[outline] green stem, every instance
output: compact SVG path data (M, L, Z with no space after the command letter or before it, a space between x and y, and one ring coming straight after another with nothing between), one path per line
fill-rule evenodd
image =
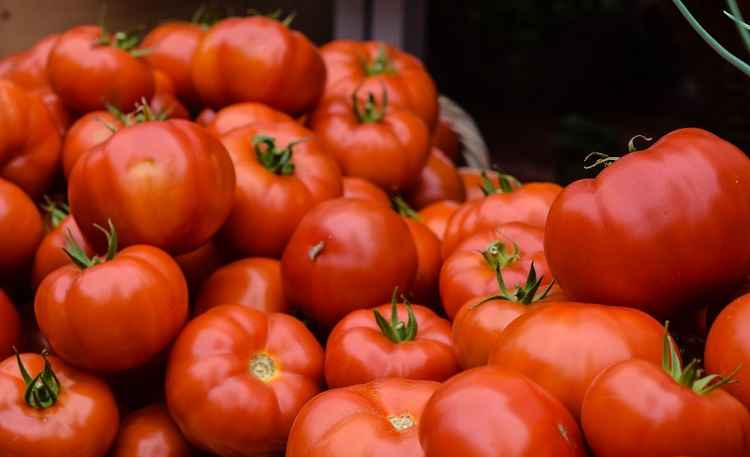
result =
M392 63L385 44L381 44L379 48L378 53L372 61L365 64L365 73L369 76L375 76L391 74L395 73L395 69L393 68Z
M149 53L151 49L146 49L138 48L141 38L140 34L137 30L126 32L120 31L111 33L102 27L102 31L100 36L94 43L95 46L109 46L120 49L130 54L134 57L140 57Z
M358 96L360 87L352 93L352 108L355 116L360 124L379 123L385 118L388 104L388 93L387 88L383 87L381 107L379 109L376 101L375 96L372 92L369 93L363 106L362 106Z
M279 149L276 144L276 139L266 135L259 134L254 137L251 144L254 146L257 159L261 165L271 172L283 176L288 176L294 173L295 167L292 161L293 151L293 147L310 139L307 138L290 143L283 149Z
M69 205L61 202L55 202L45 195L44 198L45 203L42 205L42 209L49 215L50 224L52 229L57 228L70 213Z
M421 217L418 212L413 209L401 196L396 195L391 198L391 203L394 210L404 217L418 221L420 221Z
M407 309L408 317L407 323L398 319L398 304L397 300L398 290L397 286L392 294L391 303L391 317L390 322L384 318L378 310L374 309L373 312L375 320L383 335L396 344L404 342L412 341L416 338L418 330L418 324L413 309L412 305L409 300L402 296L402 299Z
M511 175L497 171L498 185L495 185L488 175L486 170L482 170L480 175L481 183L480 187L484 195L487 196L500 193L512 193L516 188L521 186L520 181Z
M750 53L750 31L748 30L748 26L745 22L740 8L735 0L727 0L727 5L731 14L730 18L734 21L740 35L747 51Z
M498 265L495 269L496 273L496 278L498 285L499 293L485 298L473 306L478 306L492 300L505 300L516 303L527 305L537 302L546 298L554 284L554 281L550 282L545 289L540 292L539 291L544 279L544 275L537 277L534 263L532 262L525 284L521 285L518 283L513 291L509 290L505 283L502 272L502 266Z
M76 241L69 230L65 237L65 246L63 250L75 265L82 269L90 268L113 259L117 253L118 247L118 239L115 227L110 219L108 222L108 230L97 224L93 225L105 234L107 241L108 250L105 257L96 256L96 255L89 257L84 250Z
M14 350L19 370L25 384L24 399L28 406L35 409L46 409L53 406L58 400L61 388L60 382L55 374L47 357L48 355L47 351L43 350L41 354L44 360L44 364L43 368L33 379L24 365L19 353L14 346Z

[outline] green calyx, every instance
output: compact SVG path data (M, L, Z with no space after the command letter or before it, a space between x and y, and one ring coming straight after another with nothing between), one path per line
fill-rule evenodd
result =
M420 221L421 217L418 212L413 209L401 196L396 195L391 198L391 204L393 209L402 216L413 220Z
M151 49L143 49L137 47L141 41L141 37L139 31L133 31L125 32L121 31L112 33L107 31L103 26L101 35L94 43L95 46L108 46L123 50L136 58L141 57L150 53Z
M44 365L42 371L32 378L23 363L20 355L14 346L17 363L25 385L24 398L26 404L32 408L42 410L51 407L56 403L60 393L61 387L60 383L54 372L50 363L47 357L48 355L47 351L43 350L41 354L44 360Z
M258 161L268 170L278 175L287 176L294 174L295 167L292 161L293 151L293 147L310 139L308 138L289 143L285 148L281 149L277 147L275 138L265 135L258 135L254 137L252 142L256 155Z
M512 290L508 289L505 283L502 272L503 265L498 261L495 265L496 278L498 285L498 293L485 298L473 306L478 306L492 300L504 300L525 305L529 305L542 300L547 297L555 281L550 282L547 287L540 291L541 286L543 282L544 275L537 277L535 267L532 261L526 281L523 285L517 283Z
M228 15L228 11L225 11L217 7L210 7L204 3L200 5L193 14L190 22L200 26L206 31L212 26Z
M137 124L154 121L163 121L169 119L171 113L167 111L154 111L145 98L142 98L140 102L136 104L136 108L134 112L126 116L127 121L123 122L126 126L130 126Z
M507 253L505 244L498 240L496 240L489 245L481 254L490 267L495 271L500 270L514 263L520 259L520 251L518 245L514 243L513 246L513 250L511 253Z
M588 170L594 168L601 166L608 167L621 158L620 156L612 156L599 152L590 152L584 159L584 169ZM639 139L650 142L654 139L643 135L638 134L632 137L628 143L628 152L630 153L638 151L635 141Z
M290 27L292 23L296 16L296 12L291 12L285 17L283 17L283 9L277 9L269 13L263 13L255 9L248 9L247 12L248 16L260 16L265 17L279 21L283 25L288 28Z
M56 202L45 195L44 198L44 203L41 208L46 212L49 217L49 224L51 229L57 228L70 213L69 205L62 202Z
M488 175L486 171L483 169L480 176L481 184L480 188L485 196L502 193L508 193L512 192L521 185L520 181L511 175L499 172L497 172L498 180L498 185L495 185Z
M108 220L108 230L97 224L93 225L105 234L107 241L108 250L105 257L95 256L89 257L73 237L71 232L66 233L66 241L64 251L75 265L82 269L90 268L104 263L113 259L117 253L118 247L118 240L116 230L111 220Z
M407 309L408 319L406 323L398 319L398 305L397 301L398 287L394 289L391 301L391 318L390 322L383 317L378 310L373 310L373 312L376 322L382 333L386 337L391 341L398 344L404 342L412 341L416 338L418 330L418 324L413 309L412 304L402 295L402 299Z
M394 74L396 72L389 55L386 47L383 43L379 48L378 53L372 61L365 64L365 73L369 76L374 76Z
M369 93L366 100L362 106L358 96L359 88L352 94L352 108L355 116L360 124L380 123L384 118L387 110L388 102L388 90L383 86L382 98L382 102L379 109L374 94L371 92Z

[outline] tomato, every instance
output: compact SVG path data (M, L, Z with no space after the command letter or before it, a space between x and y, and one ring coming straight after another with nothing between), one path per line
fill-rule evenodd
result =
M254 16L241 18L237 17L220 21L209 30L199 45L192 62L192 76L194 85L203 101L213 108L220 108L233 103L251 101L264 103L276 109L293 114L300 114L310 110L316 105L323 91L326 79L326 68L316 47L302 34L291 29L281 22L267 17Z
M342 177L342 183L343 197L366 200L390 208L391 204L389 197L381 188L364 179L355 177Z
M261 103L251 102L232 104L224 108L215 113L211 120L207 125L208 131L218 137L228 133L234 129L258 122L276 123L291 122L295 122L292 117Z
M204 108L195 119L196 123L206 128L212 122L216 115L216 111L210 108Z
M31 93L40 97L51 116L51 118L61 135L65 135L72 122L72 115L65 106L59 96L48 85L31 91Z
M60 34L51 34L39 41L29 50L17 56L9 67L9 70L2 76L27 89L35 89L49 85L49 81L47 75L47 62L51 51L57 43L60 37Z
M32 200L17 186L0 178L0 253L0 278L6 279L17 275L19 270L22 270L30 264L36 250L43 236L43 228L42 219Z
M464 372L450 379L437 390L425 407L419 429L420 441L426 457L585 457L587 453L577 423L561 403L539 386L524 376L495 367L481 367Z
M299 223L282 256L282 275L283 285L287 298L305 314L329 329L352 310L371 308L388 301L395 286L402 290L410 290L417 268L417 253L408 227L398 215L390 209L368 201L342 198L322 203L309 212Z
M27 92L19 86L7 80L0 80L0 176L15 183L34 198L40 197L48 188L58 167L61 142L60 134L49 112L39 97Z
M226 304L237 304L268 312L287 312L289 308L282 286L281 271L281 266L278 260L263 258L247 258L229 264L217 270L204 282L196 301L196 310L199 314L211 308Z
M14 305L6 294L0 288L0 358L4 359L13 354L13 347L21 343L21 319Z
M202 246L193 251L180 255L174 257L186 278L191 294L199 289L206 279L215 271L227 262L229 256L220 244L212 239Z
M117 440L111 452L111 457L191 457L193 453L164 406L160 405L151 405L129 415L122 423Z
M390 378L352 386L329 390L317 396L302 408L291 430L285 457L424 457L423 452L419 443L418 430L425 404L441 384L435 382Z
M103 145L90 151L80 158L70 177L68 190L71 212L86 238L91 242L102 239L94 224L105 225L110 218L115 225L123 245L148 244L164 249L173 254L185 254L205 244L219 229L229 214L234 197L235 181L234 168L225 148L202 128L191 122L182 120L144 122L118 131Z
M189 113L183 104L179 101L175 95L175 88L174 84L164 72L157 69L154 72L154 79L155 85L154 94L149 103L151 110L159 116L164 118L179 119L190 119Z
M88 113L81 117L73 123L64 139L62 150L62 158L63 170L66 178L70 178L73 167L80 157L94 147L104 143L118 130L122 129L129 122L127 116L117 111L98 110Z
M74 365L94 371L111 372L137 367L147 362L167 347L176 336L187 318L188 306L188 294L186 282L177 264L168 254L152 246L136 245L117 252L117 235L111 223L107 235L109 245L106 257L89 257L74 243L65 248L75 264L61 267L46 276L37 289L34 306L36 317L40 327L56 354Z
M388 105L387 92L383 92L379 108L372 91L364 102L356 92L347 94L345 98L338 98L330 100L318 108L312 117L311 126L320 139L325 149L336 157L345 175L364 178L390 192L399 192L415 184L428 159L429 151L429 132L427 127L419 117L407 110Z
M750 455L750 414L742 404L721 388L732 380L710 375L702 378L695 360L686 367L682 367L677 348L666 335L663 366L648 361L634 359L621 362L607 368L593 381L584 398L581 419L587 440L598 457L621 457L638 455L644 457L668 457L687 453L696 457L734 457Z
M453 127L452 122L440 116L433 130L431 139L433 147L440 149L451 161L455 161L459 160L462 146L458 135Z
M237 305L226 305L214 308L196 318L187 325L175 343L168 364L166 384L166 394L169 411L188 440L200 448L223 457L268 455L283 450L294 418L305 403L319 392L323 369L323 350L310 331L297 319L282 313L267 313Z
M620 361L638 358L657 363L661 360L661 344L664 328L655 319L635 309L569 302L554 302L532 309L510 323L502 333L489 357L489 364L517 371L528 376L564 403L575 417L579 417L584 394L594 378L604 369Z
M457 170L464 184L467 201L478 200L484 198L487 190L492 194L492 190L500 187L500 182L505 176L507 184L513 188L517 188L521 186L520 182L514 179L506 179L513 177L504 174L470 167L459 167Z
M414 186L405 193L405 198L414 208L421 209L433 203L444 200L451 200L462 203L465 199L465 192L463 182L451 160L440 150L432 147L428 160L421 172Z
M442 241L448 221L453 214L459 208L460 204L453 201L445 200L431 204L419 211L419 216L422 222L432 230L438 238Z
M119 415L113 394L105 383L90 375L67 366L57 358L24 353L18 357L9 357L0 363L0 413L0 455L19 457L104 457L115 438L118 430Z
M434 82L420 61L413 56L381 42L359 42L348 40L336 40L325 45L321 50L328 74L324 96L324 100L336 98L350 98L353 92L359 88L365 93L381 91L384 86L392 103L403 107L417 114L430 128L435 124L438 114L437 91Z
M391 303L369 310L356 310L346 316L334 327L327 340L325 364L325 376L328 387L341 387L369 382L378 379L393 377L422 380L443 381L459 371L451 340L449 322L441 318L428 308L408 303L397 303L395 291ZM391 317L386 319L383 314Z

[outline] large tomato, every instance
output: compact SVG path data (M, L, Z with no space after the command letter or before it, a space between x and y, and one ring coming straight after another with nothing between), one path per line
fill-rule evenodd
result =
M125 112L132 110L136 102L143 98L150 99L154 92L154 82L152 70L147 63L138 57L137 38L121 33L111 33L103 31L99 26L77 26L62 34L50 53L47 65L47 73L52 87L68 107L81 113L104 109L107 104L111 104Z
M215 113L207 127L210 132L219 138L228 133L234 129L258 122L280 123L285 122L295 122L292 117L280 111L278 111L264 104L255 102L245 102L231 105L224 108Z
M3 77L9 79L23 87L30 90L42 88L49 86L49 80L47 74L47 62L51 51L57 43L60 37L60 34L51 34L36 43L33 47L19 55L13 60L7 72L0 72Z
M196 300L196 311L200 313L212 308L225 304L237 304L268 312L287 312L289 308L282 286L280 261L274 259L260 258L247 258L229 264L215 271L204 283Z
M443 151L448 158L452 161L458 161L460 158L461 147L462 147L460 139L451 122L441 116L440 116L437 123L433 129L431 141L433 146Z
M469 167L459 167L457 170L464 184L467 201L482 199L489 194L494 193L497 189L501 187L501 181L504 186L509 186L514 189L520 187L521 183L509 175L496 172Z
M94 147L104 143L117 131L130 123L129 116L113 109L114 110L101 110L89 112L75 121L68 131L64 139L62 147L62 163L65 176L69 178L73 168L80 157Z
M327 151L334 155L341 166L345 175L364 178L391 192L399 192L415 184L427 161L430 149L428 128L420 118L408 110L388 105L388 100L384 94L379 107L372 92L364 102L359 96L359 92L347 94L347 98L336 98L328 101L318 108L312 117L311 125Z
M0 178L0 253L0 278L6 279L10 277L17 277L19 271L30 265L35 251L43 236L43 223L39 212L31 199L17 186Z
M453 201L446 200L434 203L422 209L418 213L421 221L432 230L438 238L442 241L450 217L457 211L461 204Z
M34 306L37 322L56 354L72 364L94 371L111 372L137 367L147 362L166 348L176 336L186 320L188 311L188 294L186 282L177 264L168 254L152 246L136 245L117 252L117 235L111 224L107 236L109 244L106 257L88 257L76 243L68 243L66 251L75 263L61 267L48 275L37 288Z
M282 277L285 291L289 300L307 315L325 326L330 328L348 313L356 309L371 308L388 301L395 286L402 290L410 290L417 267L417 253L410 231L399 215L390 209L369 201L341 198L322 203L307 214L298 225L285 250L282 259Z
M64 135L69 127L72 123L72 115L60 98L49 86L45 86L31 91L31 93L36 95L40 98L50 114L52 119L60 134Z
M161 405L152 405L132 413L122 422L118 436L111 452L111 457L192 457L193 453L180 431L169 415L165 407Z
M157 117L165 119L190 119L190 115L187 109L179 100L176 96L174 84L168 76L160 70L154 69L154 78L155 86L154 95L149 102L148 105Z
M325 376L328 387L341 387L368 382L377 379L393 377L424 380L443 381L459 371L450 336L450 323L436 315L432 310L423 306L397 302L395 293L391 303L369 310L356 310L346 316L334 327L327 340L325 364Z
M309 130L294 122L275 123L271 122L259 122L233 130L221 138L232 160L237 177L236 191L231 212L222 230L222 235L238 253L247 256L279 257L300 220L312 208L318 203L341 196L341 173L334 160L325 152Z
M190 291L191 295L199 289L207 278L215 271L228 262L230 256L221 244L212 239L202 246L192 251L174 257L186 278Z
M118 431L119 414L115 399L110 389L105 383L90 375L67 366L57 358L28 354L24 354L17 357L9 357L0 363L0 426L0 455L18 457L105 457Z
M391 202L388 196L381 188L370 182L364 179L355 177L342 177L342 185L343 197L366 200L387 207L391 207Z
M319 392L323 369L323 350L310 331L298 320L285 314L263 312L239 305L226 305L212 309L191 321L182 332L174 345L167 368L166 393L169 411L188 440L202 449L223 457L244 457L269 455L283 450L294 418L305 403Z
M347 40L336 40L325 45L321 51L328 73L324 95L324 99L341 98L350 98L353 92L359 88L364 92L379 92L385 88L391 101L396 105L404 107L420 116L430 128L435 124L438 114L437 91L434 83L429 74L418 59L413 56L381 42L359 42Z
M620 361L638 358L655 363L661 362L661 345L664 329L659 322L648 315L635 309L569 302L554 302L532 309L509 324L502 333L489 357L489 363L527 375L564 403L575 417L579 417L584 394L595 377L604 369Z
M17 345L21 342L21 320L15 306L5 293L0 288L0 356L3 360L13 354L13 347Z
M68 190L71 212L83 233L91 241L102 238L94 224L104 226L110 218L117 228L123 245L150 244L177 255L189 252L205 244L222 225L229 213L234 199L235 181L234 167L226 149L203 128L191 122L182 120L146 122L118 131L102 146L93 149L80 158L70 177Z
M31 94L12 82L0 79L0 176L15 183L34 198L40 197L49 187L59 164L61 141L60 133L49 112L39 96Z
M434 147L430 151L429 157L416 182L404 195L406 200L417 209L421 209L433 203L444 200L450 200L462 203L465 199L464 184L455 166L447 156L440 150Z
M220 21L209 30L199 45L192 62L192 76L195 87L203 101L216 109L234 103L248 101L260 102L285 112L299 114L309 111L316 105L323 91L326 79L326 68L316 47L302 34L289 28L285 23L266 17L255 16L242 18L235 17Z
M419 429L420 440L426 457L585 457L587 453L577 423L561 403L542 388L527 378L517 373L493 367L481 367L464 372L452 378L437 390L425 407Z
M391 378L327 391L314 398L303 407L296 419L290 433L286 457L424 457L419 441L418 432L424 407L440 384L436 382Z

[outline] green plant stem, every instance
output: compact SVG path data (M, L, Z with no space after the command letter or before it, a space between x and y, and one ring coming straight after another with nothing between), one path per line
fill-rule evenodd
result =
M727 5L730 12L734 17L736 26L745 46L746 50L750 53L750 31L740 23L744 23L744 19L741 11L738 5L736 0L727 0Z

